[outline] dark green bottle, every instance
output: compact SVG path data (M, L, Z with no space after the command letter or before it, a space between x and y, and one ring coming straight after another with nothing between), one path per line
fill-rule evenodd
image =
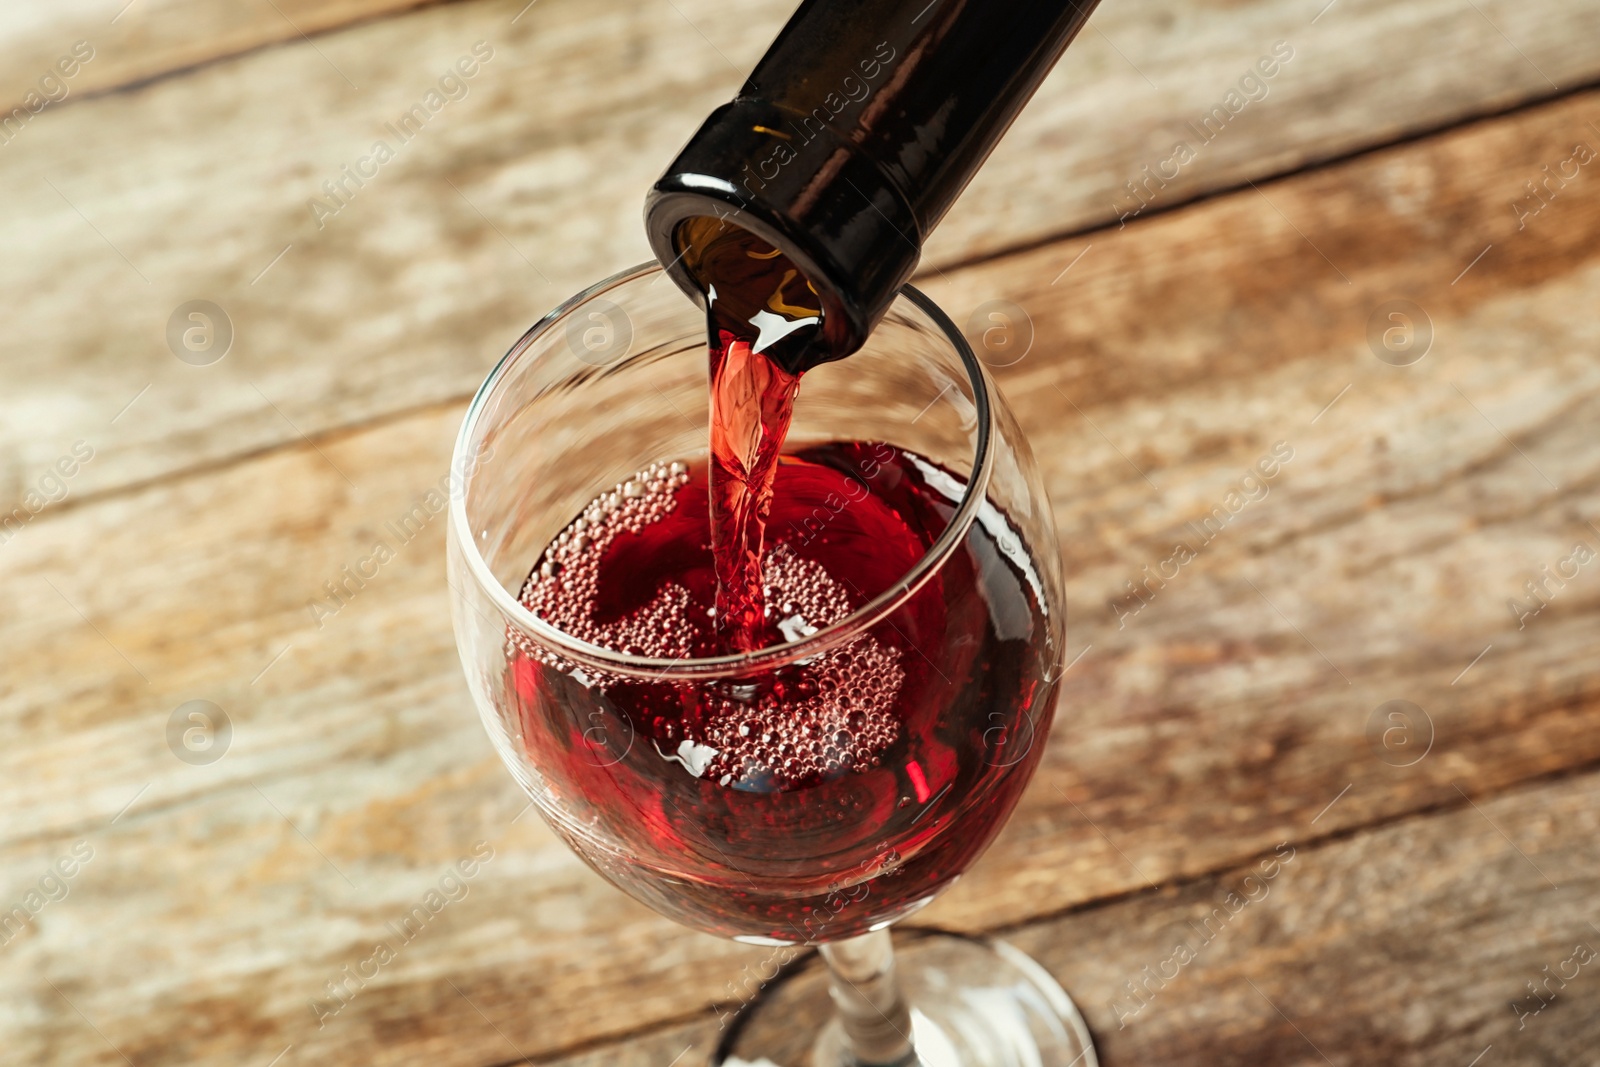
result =
M917 265L923 243L1090 14L1098 0L909 0L805 0L786 25L735 98L712 113L653 186L646 201L646 227L653 251L679 285L699 300L717 279L712 244L731 235L775 248L794 266L820 305L822 337L788 360L792 373L858 349Z

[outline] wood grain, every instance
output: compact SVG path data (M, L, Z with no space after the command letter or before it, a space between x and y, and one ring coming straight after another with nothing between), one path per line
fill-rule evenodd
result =
M10 105L23 102L30 91L65 104L277 44L297 43L359 21L397 14L438 0L90 0L64 0L47 5L12 5L0 13L0 98ZM39 79L54 68L59 76L72 67L55 68L55 62L79 40L91 44L95 56L64 81L68 91L64 97L52 86L39 87Z
M638 220L643 189L707 111L730 95L788 11L779 0L683 1L647 10L624 0L546 0L522 14L521 0L478 0L406 13L214 64L137 89L46 110L0 153L2 285L16 295L0 345L0 501L17 500L78 439L98 450L71 490L85 496L213 464L467 394L513 338L560 298L647 256ZM930 270L1116 220L1133 206L1124 186L1192 138L1197 156L1155 195L1150 210L1545 95L1600 76L1590 41L1600 30L1600 0L1483 0L1470 11L1457 0L1344 0L1321 15L1309 0L1250 0L1159 9L1107 3L929 244ZM353 164L480 39L497 57L377 174L333 217L315 218L308 204ZM208 47L217 18L240 26L271 24L260 4L208 6L191 20L187 8L143 0L116 25L174 25L148 34L175 49ZM169 352L165 331L179 304L203 297L222 306L236 331L232 351L214 367L187 366ZM1204 147L1190 131L1280 39L1295 55ZM328 19L379 9L349 3L327 6ZM82 76L122 54L109 42Z
M1592 653L1600 586L1586 568L1520 631L1504 602L1580 540L1597 545L1597 392L1595 304L1600 198L1587 171L1519 232L1507 199L1545 163L1562 160L1598 106L1593 94L950 274L937 295L960 318L984 299L1008 299L1028 309L1038 334L1032 352L999 373L1047 474L1068 570L1072 647L1092 646L1066 675L1058 720L1040 775L996 848L925 918L968 929L1017 924L1237 866L1281 841L1341 834L1481 796L1600 759ZM486 1064L551 1053L696 1015L752 952L676 929L603 885L529 816L472 719L449 632L440 522L429 524L349 605L319 627L306 605L444 473L460 407L452 402L41 515L0 549L10 610L0 622L9 669L0 696L0 899L18 902L79 839L95 850L64 900L51 902L4 948L5 1047L23 1062L177 1064L266 1062L292 1043L294 1062ZM1124 627L1106 604L1209 511L1276 440L1295 448L1264 499L1249 504ZM321 1028L311 1005L480 840L496 849L460 899ZM1436 331L1433 350L1409 368L1379 364L1365 340L1371 310L1399 293L1424 306ZM222 705L235 730L227 756L206 767L177 761L166 736L173 709L194 698ZM1393 698L1415 701L1432 721L1432 745L1417 763L1368 723ZM1359 960L1327 973L1332 990L1367 977ZM1444 823L1439 848L1462 836Z
M1590 964L1543 1012L1519 1022L1509 1003L1535 1004L1525 985L1569 957L1579 942L1600 953L1600 935L1591 922L1600 861L1586 845L1600 821L1600 779L1592 774L1402 823L1323 847L1300 849L1264 888L1270 892L1222 925L1205 921L1230 893L1261 896L1259 862L1227 874L1015 933L1014 943L1037 957L1075 991L1108 1064L1334 1064L1467 1065L1492 1044L1496 1064L1590 1063L1600 1034L1600 976ZM1157 973L1186 935L1197 957L1172 983L1140 986L1148 1000L1141 1006L1126 984L1144 979L1143 966Z

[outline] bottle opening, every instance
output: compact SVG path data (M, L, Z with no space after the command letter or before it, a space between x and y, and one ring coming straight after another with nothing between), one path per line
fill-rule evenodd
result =
M708 216L694 216L679 223L673 239L683 266L705 296L710 344L715 349L724 348L733 340L743 341L752 355L763 355L793 375L819 360L818 346L825 345L822 302L815 285L780 249L747 230L725 220Z

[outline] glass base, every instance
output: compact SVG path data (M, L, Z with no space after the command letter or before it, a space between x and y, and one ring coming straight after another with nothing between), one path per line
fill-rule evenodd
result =
M1092 1039L1075 1005L1056 981L1035 961L1006 943L926 930L908 930L896 933L896 968L905 997L911 1006L915 1057L899 1067L1099 1067ZM785 968L760 994L733 1017L710 1063L716 1067L860 1067L845 1053L829 994L827 969L817 953L808 953Z

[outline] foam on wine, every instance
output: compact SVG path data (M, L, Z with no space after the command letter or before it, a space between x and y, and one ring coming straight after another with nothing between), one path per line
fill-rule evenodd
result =
M900 651L863 636L841 648L824 652L795 667L784 684L706 694L698 713L677 720L662 718L648 724L659 754L722 786L767 791L791 789L832 774L865 770L900 736L894 705L904 679ZM623 610L606 611L601 589L609 550L620 537L641 534L678 510L679 494L705 495L704 470L692 477L685 463L654 464L596 499L552 542L524 586L520 599L531 611L569 635L601 647L643 657L680 660L715 647L719 639L714 610L698 603L685 574L656 573L657 587ZM796 641L844 618L861 604L815 560L803 558L779 541L762 561L763 616L755 631ZM652 576L631 571L628 583L648 582ZM618 680L608 677L594 679L603 687Z
M601 561L607 548L622 533L638 533L676 507L676 490L690 480L684 463L657 463L595 498L548 546L522 591L522 603L564 633L600 647L637 656L679 659L691 656L696 620L691 618L690 592L680 584L667 584L648 603L618 618L602 621L596 617Z

